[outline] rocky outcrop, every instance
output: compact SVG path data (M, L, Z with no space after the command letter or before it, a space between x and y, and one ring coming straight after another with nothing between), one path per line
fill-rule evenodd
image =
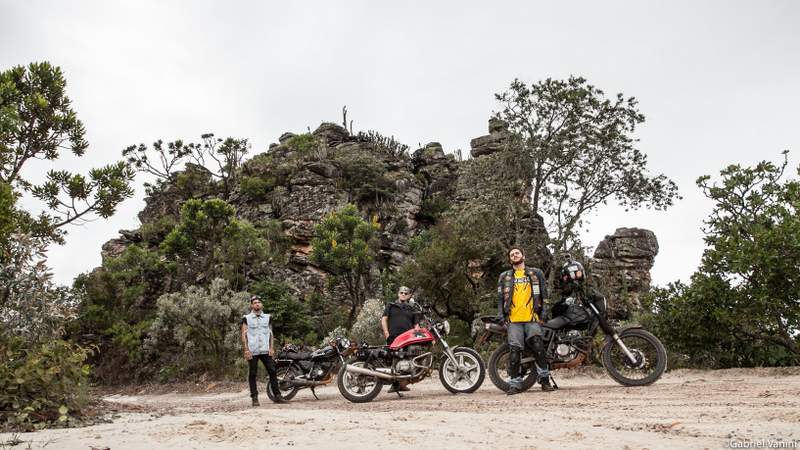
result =
M502 246L523 245L529 263L549 271L553 257L547 247L549 239L543 218L530 211L530 185L520 176L512 176L508 169L513 162L506 150L510 137L507 124L493 118L489 123L489 134L471 140L472 159L461 161L446 153L440 143L431 142L410 154L383 147L380 141L361 134L353 136L341 125L325 122L310 134L284 133L266 152L255 155L243 164L240 177L258 181L264 189L255 193L235 182L226 200L235 206L239 217L254 223L273 221L285 236L288 250L279 264L265 263L251 271L253 277L283 280L299 298L325 288L328 274L310 262L311 243L315 227L325 216L350 202L357 203L363 214L379 226L380 247L373 272L398 269L410 255L409 240L436 223L447 208L467 208L478 217L502 217L499 233L504 233ZM646 230L620 228L599 245L590 266L595 277L611 302L614 317L626 317L631 308L639 305L638 294L650 286L649 272L658 249L654 234ZM204 167L187 164L185 170L168 181L149 189L145 208L139 215L142 224L154 224L167 216L178 221L181 204L188 198L207 198L219 194L218 184ZM347 187L352 181L347 171L359 166L362 160L377 170L371 181L377 193L360 197ZM141 232L122 230L121 236L102 245L103 258L119 256L131 244L142 241ZM474 273L488 273L507 263L487 255L486 260L475 261ZM513 204L513 208L497 213L484 205ZM157 245L158 241L147 238L148 244ZM381 286L375 286L374 293L380 295Z
M510 135L507 124L498 119L493 118L489 120L489 134L472 139L470 143L471 149L471 156L474 158L481 156L489 155L504 150L509 142Z
M594 253L594 257L590 263L590 271L594 282L606 297L608 301L610 317L616 319L628 319L634 310L641 308L640 295L648 290L651 282L650 271L653 266L655 257L658 253L659 247L655 234L650 230L635 228L618 228L612 235L606 236L604 240L599 243Z
M101 257L104 262L109 258L113 258L119 256L131 245L142 241L141 233L137 230L123 230L119 230L120 236L121 237L112 239L103 244L101 250Z

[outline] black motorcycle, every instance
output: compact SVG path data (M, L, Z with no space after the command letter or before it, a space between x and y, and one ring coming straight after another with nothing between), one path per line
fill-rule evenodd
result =
M357 349L348 339L340 337L330 341L328 345L313 351L305 351L301 348L290 345L285 346L278 354L275 360L277 368L277 375L280 392L283 399L290 400L303 388L309 388L316 399L318 398L315 392L316 387L327 385L336 379L339 369L346 358ZM274 393L268 387L267 392L270 399L274 401Z
M606 334L601 353L601 359L604 367L613 380L625 386L643 386L651 384L658 380L666 370L667 358L666 349L657 337L638 326L629 326L617 331L607 320L606 299L599 295L589 295L579 281L566 280L570 295L554 306L554 318L542 324L545 353L550 369L569 369L579 366L590 356L593 349L593 341L599 329ZM476 347L495 337L502 338L503 343L493 352L488 362L488 373L494 385L504 392L510 388L507 372L510 349L505 341L506 326L492 317L482 317L483 331L477 336ZM528 347L522 351L521 367L523 379L522 390L527 390L537 382L537 374L533 355Z

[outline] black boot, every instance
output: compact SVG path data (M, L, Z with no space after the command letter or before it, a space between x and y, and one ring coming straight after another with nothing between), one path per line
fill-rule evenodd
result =
M260 406L260 404L257 396L253 396L252 399L252 406L255 407Z
M542 391L550 392L555 390L553 386L551 385L549 376L547 377L543 377L539 378L539 382L541 386Z

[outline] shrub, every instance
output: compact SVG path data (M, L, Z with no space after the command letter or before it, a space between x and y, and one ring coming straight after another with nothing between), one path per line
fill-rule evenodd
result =
M159 218L155 221L142 224L139 230L142 237L143 241L151 245L156 246L162 242L166 237L176 226L176 222L174 218L168 215Z
M320 346L325 346L331 341L338 337L348 337L348 332L346 328L342 326L338 326L330 331L325 337L320 344Z
M242 193L254 200L262 200L266 198L268 194L276 185L277 181L275 177L250 177L246 176L241 178L240 183L240 189Z
M306 155L319 148L319 141L312 134L308 133L303 133L305 134L296 135L292 137L288 140L287 145L297 151L302 155Z
M245 292L232 292L224 279L214 279L208 289L196 286L191 286L181 292L165 294L158 298L156 317L150 328L146 344L149 348L163 352L171 344L177 345L183 352L184 363L188 370L208 368L221 373L231 367L232 359L241 352L240 335L240 320L248 309L250 295Z
M29 430L42 428L49 424L57 423L68 424L80 415L87 402L86 391L90 367L83 363L91 350L60 340L50 340L32 345L21 338L0 333L0 357L4 361L0 368L0 431L15 429Z
M367 342L372 345L382 344L384 340L380 322L385 305L382 299L376 298L366 300L353 325L349 334L352 339L358 342Z
M379 203L381 199L390 197L392 188L391 183L386 178L386 168L383 162L374 155L363 151L355 151L336 156L336 161L342 172L341 183L344 190L348 192L352 200L363 202L372 201Z
M60 337L66 321L74 316L79 299L72 290L56 285L52 282L52 275L43 256L46 249L45 243L38 239L16 233L9 241L5 260L0 265L0 329L14 335L23 337L30 341L41 339Z

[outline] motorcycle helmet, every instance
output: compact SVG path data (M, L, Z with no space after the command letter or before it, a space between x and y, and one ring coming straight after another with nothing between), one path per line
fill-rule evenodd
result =
M585 272L584 268L580 262L574 261L569 261L562 266L560 276L562 283L577 282L579 283L584 281L585 277Z

